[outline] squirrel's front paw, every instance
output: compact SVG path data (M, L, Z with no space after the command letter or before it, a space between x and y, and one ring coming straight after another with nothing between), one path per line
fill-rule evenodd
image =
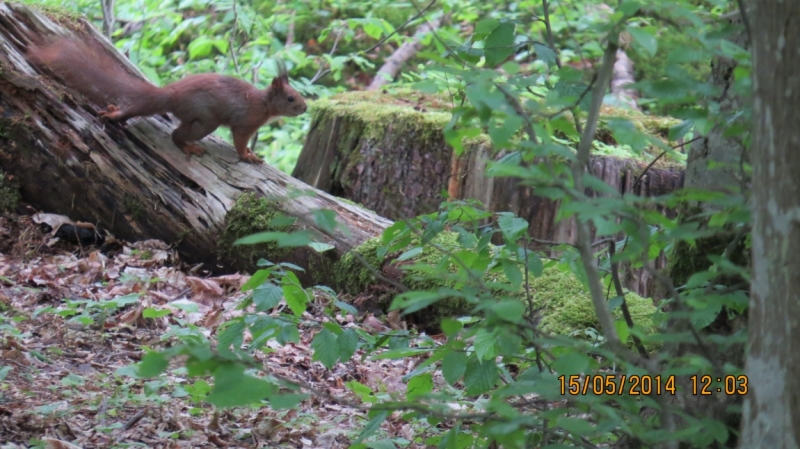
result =
M188 155L196 154L197 155L202 155L206 153L204 149L199 146L195 144L185 144L182 148L183 151Z

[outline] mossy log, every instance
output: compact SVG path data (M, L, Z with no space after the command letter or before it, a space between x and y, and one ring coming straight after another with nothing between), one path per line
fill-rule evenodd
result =
M229 243L238 236L232 234L227 217L243 193L250 192L263 199L277 212L300 219L300 226L317 232L318 240L334 246L333 255L340 255L379 233L392 223L374 213L315 190L266 164L258 166L240 161L231 145L213 137L204 138L199 144L207 150L206 155L188 157L171 142L170 134L177 124L165 116L130 120L124 125L103 123L96 112L107 105L93 105L29 63L24 55L32 41L56 35L76 35L83 39L94 39L107 48L110 55L137 76L142 74L85 20L59 17L19 4L0 2L0 169L13 177L20 187L22 199L38 208L96 224L127 240L157 238L174 245L184 260L219 265L218 253L235 254L239 251L219 247L223 239ZM316 229L312 215L316 209L333 209L344 226L332 232ZM254 229L250 226L248 232L271 229ZM311 195L298 196L303 190Z
M486 164L498 157L487 139L476 139L464 143L466 151L458 157L444 138L443 128L450 119L449 104L438 98L411 91L385 92L351 92L315 103L311 128L293 175L300 180L329 193L352 200L391 219L408 218L435 211L443 199L443 191L452 199L472 199L480 201L489 211L511 211L529 222L529 235L535 239L573 243L577 235L573 221L555 221L559 203L537 195L531 187L523 186L515 179L485 177ZM682 186L684 174L682 162L659 163L645 172L640 182L635 182L648 165L648 160L596 154L591 158L588 171L622 193L650 196L665 194ZM627 113L648 132L663 135L673 123L670 119ZM648 275L642 271L627 275L627 286L637 293L648 296ZM609 133L601 129L602 141L610 140ZM663 257L657 263L657 269L665 265ZM675 211L662 210L673 218Z

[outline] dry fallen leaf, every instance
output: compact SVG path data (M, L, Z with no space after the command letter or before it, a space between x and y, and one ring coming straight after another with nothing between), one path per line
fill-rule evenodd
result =
M387 327L371 314L369 314L362 323L363 326L369 330L375 333L381 332L385 332L390 329Z

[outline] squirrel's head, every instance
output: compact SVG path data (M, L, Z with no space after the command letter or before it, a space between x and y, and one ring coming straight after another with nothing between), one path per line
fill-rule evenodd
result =
M271 84L267 91L265 102L269 108L277 112L278 115L292 117L300 115L307 111L307 106L304 98L293 88L289 84L288 73L283 63L278 60L278 75L273 79Z

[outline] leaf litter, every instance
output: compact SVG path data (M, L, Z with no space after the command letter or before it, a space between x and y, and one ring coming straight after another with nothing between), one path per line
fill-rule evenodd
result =
M212 447L347 448L368 420L364 411L350 405L362 403L344 384L353 380L401 399L406 389L402 377L413 370L419 359L372 360L360 350L346 363L339 362L330 370L312 359L311 342L324 318L316 313L322 307L310 307L302 318L299 344L281 345L271 340L266 351L253 354L265 367L264 371L308 385L329 397L310 396L295 409L275 411L266 406L215 410L203 401L194 401L188 391L202 389L205 380L184 377L182 370L171 369L156 379L135 379L129 366L141 360L144 348L164 349L176 341L164 335L177 325L195 325L213 341L219 325L241 313L234 308L247 295L240 290L250 276L239 274L206 277L199 266L186 266L164 242L152 240L134 243L120 242L117 249L103 253L96 248L66 244L43 230L28 216L0 216L0 448L25 447L38 441L49 447L118 447L131 445L157 448ZM381 425L382 437L413 439L412 427L397 411ZM364 326L368 333L402 325L394 315L386 325L370 314ZM361 326L352 315L340 319L342 327ZM146 309L169 310L169 314L144 318ZM326 300L319 294L315 301Z

